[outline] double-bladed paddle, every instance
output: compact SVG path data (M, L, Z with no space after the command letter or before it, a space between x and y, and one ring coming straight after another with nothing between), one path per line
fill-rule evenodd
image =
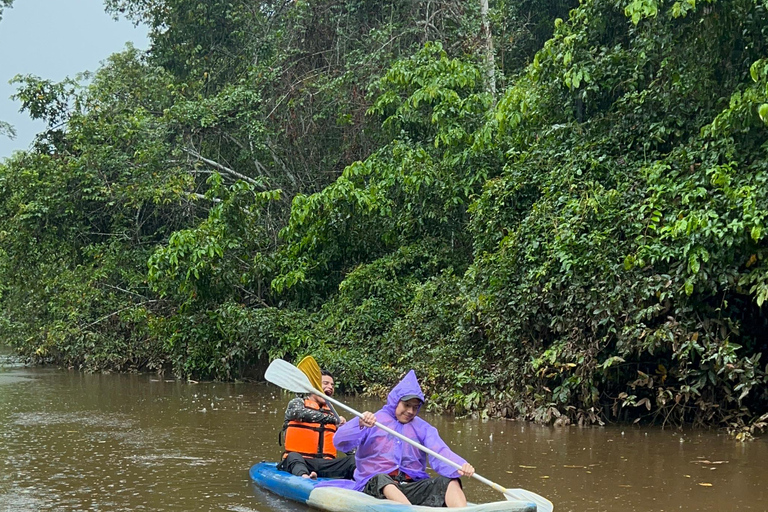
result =
M313 393L361 418L363 414L314 388L305 374L295 366L281 359L274 359L265 373L266 380L284 389L298 393ZM553 512L553 504L545 498L531 491L523 489L508 489L485 478L474 472L472 477L504 494L507 500L532 502L536 504L538 512ZM460 465L434 451L376 421L375 426L434 457L457 469L462 469Z

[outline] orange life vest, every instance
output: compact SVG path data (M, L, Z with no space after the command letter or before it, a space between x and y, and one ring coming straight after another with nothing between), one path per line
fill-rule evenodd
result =
M290 452L297 452L308 458L318 458L331 459L335 458L337 452L333 442L333 437L338 427L331 423L325 424L294 421L289 422L285 430L285 450L283 458ZM321 406L312 399L304 399L304 406L308 408L322 411L331 414L331 409L326 405Z

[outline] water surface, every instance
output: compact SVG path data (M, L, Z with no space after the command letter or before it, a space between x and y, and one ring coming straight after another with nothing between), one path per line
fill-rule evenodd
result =
M281 451L277 441L284 409L291 396L268 384L189 383L150 375L84 374L69 370L25 367L0 358L0 511L233 511L238 512L305 511L309 509L257 489L249 482L248 467L261 460L276 460ZM425 414L455 451L473 463L480 474L503 485L528 489L550 498L558 512L767 510L768 445L764 439L741 444L713 431L678 431L631 427L555 428L501 420L483 421ZM473 479L464 486L471 501L493 501L502 495ZM339 397L359 410L378 408L379 402L352 397Z

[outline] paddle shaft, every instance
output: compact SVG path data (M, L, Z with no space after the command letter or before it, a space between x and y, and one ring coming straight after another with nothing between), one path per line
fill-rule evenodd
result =
M395 431L377 421L374 425L379 428L434 457L448 464L456 469L461 469L461 465L430 449L411 439L406 436ZM340 402L329 396L320 394L324 399L348 411L361 419L363 414L341 402ZM502 493L506 493L507 489L500 485L495 483L476 473L473 473L472 477ZM316 395L318 390L314 390Z
M338 419L340 419L340 416L335 409L331 403L328 403L329 407L334 416ZM325 395L327 399L328 396L329 395Z

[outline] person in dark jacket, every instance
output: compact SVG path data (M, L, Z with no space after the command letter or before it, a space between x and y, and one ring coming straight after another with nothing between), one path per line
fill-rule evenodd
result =
M281 439L284 435L284 450L283 458L277 468L301 477L313 479L319 477L352 479L356 465L354 457L336 457L337 451L332 440L338 426L344 423L344 418L339 416L322 396L311 394L292 399L287 406ZM327 372L323 372L323 391L330 396L334 392L333 377Z

